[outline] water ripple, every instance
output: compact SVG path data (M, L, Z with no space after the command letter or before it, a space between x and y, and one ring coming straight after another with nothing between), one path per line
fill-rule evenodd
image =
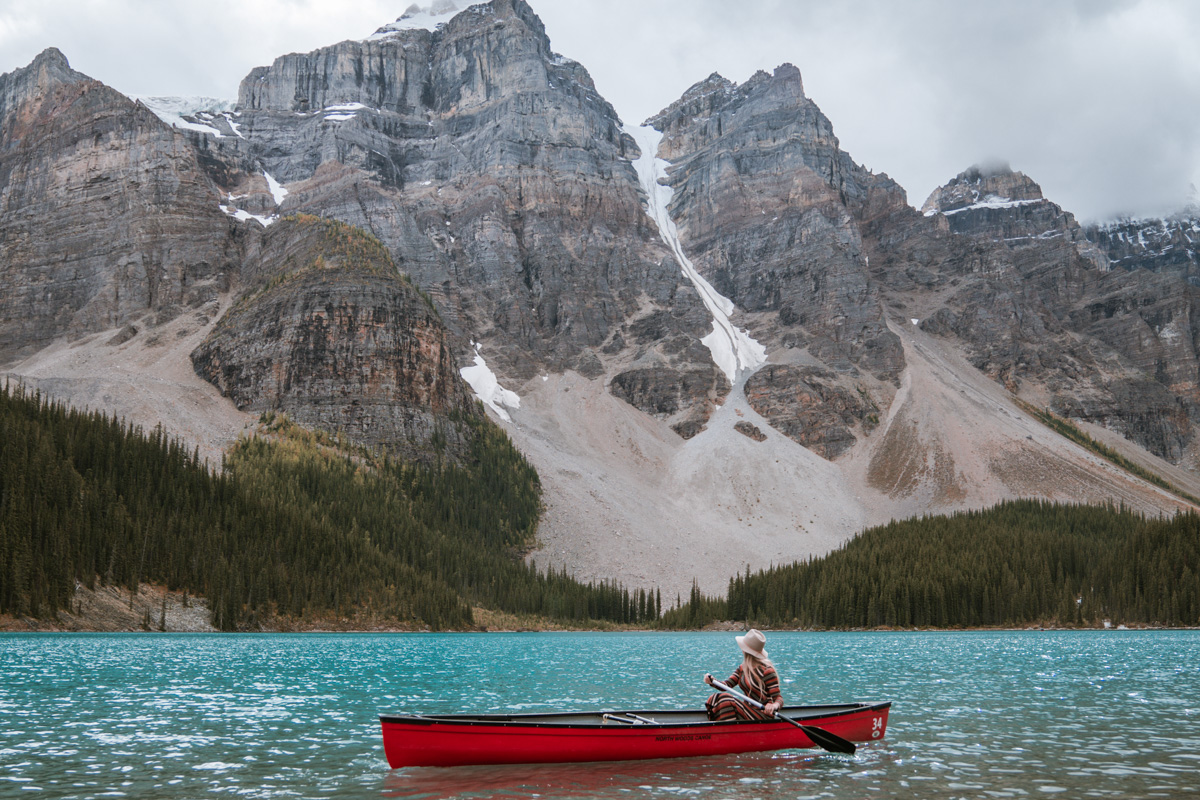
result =
M729 634L290 635L0 635L0 796L197 798L216 794L258 798L422 797L662 797L816 798L921 797L936 800L997 797L1176 798L1200 795L1200 632L1037 632L842 634L769 633L770 645L790 702L888 698L895 702L886 739L863 746L853 758L810 751L618 764L388 770L383 758L377 713L402 710L432 713L698 707L708 690L699 681L704 672L731 671L738 655Z

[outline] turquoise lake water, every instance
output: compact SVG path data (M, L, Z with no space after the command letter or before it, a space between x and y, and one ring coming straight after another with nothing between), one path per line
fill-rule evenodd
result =
M850 757L809 750L712 758L588 765L389 770L384 759L377 714L642 708L699 708L707 693L702 674L727 675L740 659L731 634L659 633L192 635L0 634L0 797L271 798L479 797L702 798L1200 798L1200 631L1021 632L767 633L789 702L893 699L888 735Z

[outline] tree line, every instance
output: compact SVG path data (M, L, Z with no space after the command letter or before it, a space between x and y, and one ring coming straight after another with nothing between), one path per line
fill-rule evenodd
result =
M688 603L663 614L663 626L696 627L718 619L739 619L763 626L815 628L954 627L1051 625L1075 627L1126 624L1174 626L1200 626L1200 516L1190 512L1167 518L1148 518L1124 507L1057 504L1038 500L1008 501L986 510L916 518L869 529L826 556L732 577L726 598L705 597L695 589Z
M609 581L583 584L562 571L541 570L521 557L532 545L541 508L541 490L537 475L500 429L481 418L453 417L450 424L474 427L470 456L461 463L412 464L344 445L328 434L306 430L281 415L264 414L258 435L238 441L215 471L160 428L147 432L101 412L85 412L8 386L0 391L0 613L48 617L69 608L76 584L129 587L146 581L208 598L214 625L223 631L250 628L271 617L308 618L368 616L414 627L463 628L473 625L472 606L576 622L603 620L634 625L658 619L662 599Z
M238 441L215 471L160 429L147 432L99 412L84 412L8 387L0 391L0 613L48 617L69 607L76 585L134 587L146 581L207 598L218 629L247 629L269 618L368 617L410 627L470 628L475 606L578 624L599 620L685 629L733 618L763 626L833 628L1142 624L1200 626L1200 517L1193 513L1150 519L1123 507L1066 505L1034 500L1008 501L990 509L896 521L864 532L826 556L732 577L725 597L705 597L694 583L688 599L664 611L660 593L629 589L614 580L583 584L562 570L542 570L522 557L533 544L542 503L538 476L501 430L481 419L453 417L450 424L473 426L471 454L461 463L413 464L345 445L330 434L305 430L281 415L263 415L258 435Z

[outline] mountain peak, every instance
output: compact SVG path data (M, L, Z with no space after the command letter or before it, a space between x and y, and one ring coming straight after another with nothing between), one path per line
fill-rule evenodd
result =
M1041 187L1024 173L1013 171L1007 163L1000 161L979 163L958 174L953 180L933 191L921 209L927 217L939 213L947 215L974 208L1003 208L1045 201Z
M0 76L0 115L19 104L31 98L44 95L55 87L88 79L83 75L71 69L65 55L55 47L47 47L28 66Z
M1088 241L1073 215L1044 197L1041 187L1024 173L1012 170L1008 163L992 162L972 166L932 193L922 208L925 217L940 215L946 219L950 232L978 236L1017 247L1038 240L1061 239L1072 244L1077 256L1099 269L1108 269L1108 260L1100 250Z
M759 91L769 92L787 107L806 101L800 69L786 62L776 68L772 74L760 69L738 87L738 91L744 94Z
M977 163L955 177L955 181L965 181L978 182L986 178L1016 174L1007 161L998 159Z
M51 46L43 50L31 63L30 67L41 68L52 68L65 70L69 70L70 68L67 58L58 48Z
M430 31L447 22L457 14L460 9L452 0L437 0L426 7L413 2L398 19L381 27L372 35L372 39L389 37L403 31L421 29Z
M700 113L701 108L707 112L713 108L723 105L736 90L737 84L714 71L707 77L689 87L679 99L644 122L662 131L670 118L684 108L690 109L687 113L691 114Z

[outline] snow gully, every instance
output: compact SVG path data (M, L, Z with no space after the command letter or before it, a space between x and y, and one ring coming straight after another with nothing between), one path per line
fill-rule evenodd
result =
M735 308L732 301L718 293L698 272L685 254L679 240L676 227L669 215L668 205L674 193L673 189L659 182L665 178L669 163L656 155L663 135L651 126L625 126L624 131L634 138L641 151L640 157L632 162L647 198L647 212L657 225L662 239L672 251L684 274L694 285L713 317L713 331L700 341L708 347L716 364L727 376L732 384L736 384L739 373L756 371L766 360L766 348L752 338L746 330L736 328L729 318Z

